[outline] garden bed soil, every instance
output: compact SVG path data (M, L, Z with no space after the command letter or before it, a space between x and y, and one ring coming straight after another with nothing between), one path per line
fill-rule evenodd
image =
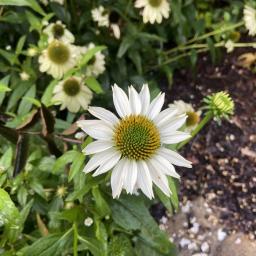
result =
M256 221L256 179L255 175L256 169L256 76L252 71L242 68L237 65L237 59L243 52L237 51L232 54L226 55L218 65L213 65L209 56L201 56L198 62L195 76L193 72L184 71L176 72L174 78L173 89L169 92L167 88L163 88L166 92L168 102L181 99L187 102L191 102L196 107L200 107L203 98L212 93L224 90L229 92L235 103L235 112L232 118L228 121L224 121L219 125L213 121L208 124L193 141L182 149L182 155L194 163L192 169L179 168L178 170L181 175L180 200L184 203L188 200L194 200L199 196L203 196L204 200L210 205L218 207L218 221L224 228L227 233L240 232L247 234L250 239L255 239Z

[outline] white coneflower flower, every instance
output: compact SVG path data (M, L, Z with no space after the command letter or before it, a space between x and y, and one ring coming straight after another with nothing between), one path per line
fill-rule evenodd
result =
M55 78L58 79L62 78L65 73L76 65L77 55L77 48L74 46L70 44L64 44L64 43L57 40L53 40L49 45L47 49L43 50L43 51L39 58L40 68L39 68L41 72L46 72L51 75Z
M31 47L31 49L30 47L27 51L27 55L31 57L33 57L37 55L38 51L36 48Z
M228 40L225 44L225 48L227 49L227 53L229 53L233 51L235 47L234 42L232 40Z
M85 111L87 108L91 101L93 95L91 91L88 87L83 84L82 79L83 78L77 77L71 77L67 79L59 82L55 87L53 91L54 96L53 96L52 100L57 104L61 104L61 108L60 109L62 110L66 108L71 112L75 113L79 111L81 106Z
M84 221L84 225L89 227L90 226L93 224L93 219L91 217L87 217Z
M171 193L168 183L167 175L180 178L173 165L191 167L191 163L175 152L165 147L168 144L175 144L190 137L190 135L177 130L183 125L186 120L186 115L175 116L177 111L169 108L161 112L165 95L160 93L157 97L150 102L150 94L148 85L144 85L139 94L132 86L129 89L129 99L122 89L115 85L113 87L113 100L115 107L120 119L115 115L106 109L99 107L89 107L89 112L101 120L83 120L77 121L77 125L89 135L96 140L86 146L83 152L88 155L94 154L84 168L84 172L89 173L96 169L93 175L94 177L112 170L111 180L112 194L114 198L119 197L123 188L132 195L138 187L149 198L154 198L152 183L155 183L168 197Z
M101 74L105 71L105 55L100 52L97 52L91 60L87 63L86 70L86 75L89 76L94 76L96 77ZM81 47L80 48L82 53L86 53L86 51L91 49L95 47L96 46L92 43L91 42L87 48Z
M24 71L19 74L21 79L21 80L26 81L28 81L30 77L30 75L26 72Z
M163 17L166 18L170 17L169 16L170 10L169 2L166 0L136 0L135 5L136 8L144 8L142 12L143 20L144 23L148 23L149 22L152 24L156 22L161 24Z
M72 43L76 40L75 39L73 35L70 31L66 29L66 26L60 21L55 22L57 23L50 23L43 31L48 37L48 41L49 43L56 39L65 43Z
M249 35L253 36L256 35L256 10L253 8L247 5L245 5L244 10L244 18L245 26L249 32Z
M185 126L185 131L190 132L196 127L200 120L201 111L195 111L195 110L192 105L181 100L177 100L179 101L174 101L174 103L173 104L169 104L169 107L173 109L177 109L177 114L175 115L179 115L186 114L187 116L187 118L185 123L186 127Z
M99 7L92 10L91 11L92 17L95 22L97 22L99 27L108 27L109 25L109 12L105 10L106 9L102 6L99 6Z

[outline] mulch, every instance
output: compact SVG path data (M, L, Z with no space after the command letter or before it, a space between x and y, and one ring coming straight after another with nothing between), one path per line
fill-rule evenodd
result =
M182 175L180 191L180 201L192 200L200 195L204 197L211 204L220 208L220 221L225 227L228 232L237 231L241 231L249 234L252 239L255 237L256 223L256 109L256 75L251 71L237 66L237 57L242 53L241 50L228 55L224 54L221 62L217 65L212 64L209 56L201 56L196 68L196 73L184 70L175 73L174 80L173 89L166 94L169 102L180 99L194 104L199 107L203 97L213 92L224 90L229 92L235 103L235 113L230 121L224 121L219 125L213 121L208 124L192 142L184 147L181 152L185 157L193 162L193 169L187 169L179 168L178 172Z

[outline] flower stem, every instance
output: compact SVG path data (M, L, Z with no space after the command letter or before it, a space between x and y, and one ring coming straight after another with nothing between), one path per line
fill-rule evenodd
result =
M73 223L73 232L74 236L73 241L73 255L76 256L78 255L77 251L78 243L78 234L77 227L76 223Z
M176 148L177 148L177 150L181 148L193 139L202 128L213 118L213 114L210 110L209 112L207 112L203 119L201 121L197 126L191 133L191 137L188 139L178 144Z

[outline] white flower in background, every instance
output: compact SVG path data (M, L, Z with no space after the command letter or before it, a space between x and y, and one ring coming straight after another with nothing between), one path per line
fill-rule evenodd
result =
M115 115L106 109L99 107L89 107L88 111L100 120L83 120L77 121L77 125L90 136L96 140L86 146L83 152L88 155L94 154L90 159L84 168L84 172L88 173L96 170L92 176L96 176L112 170L111 180L112 194L114 198L119 197L123 188L130 194L134 194L137 188L141 189L144 194L150 198L154 198L152 183L161 189L165 195L169 196L171 193L168 183L167 176L179 177L173 165L191 167L191 163L175 152L165 147L165 145L178 143L190 137L188 133L177 131L186 121L186 115L176 116L176 110L169 108L161 112L165 95L161 93L154 99L150 102L150 91L146 83L139 94L133 87L129 87L129 98L123 90L116 85L113 86L113 100L115 107L120 119Z
M169 17L170 9L169 2L166 0L136 0L135 5L136 8L143 8L142 14L143 18L143 22L146 23L150 22L152 24L156 22L159 23L161 23L163 18L167 18Z
M76 40L75 39L73 35L70 31L66 29L66 26L60 21L55 22L57 23L50 23L43 31L48 37L48 41L49 43L56 39L65 43L72 43Z
M228 40L225 44L225 48L227 49L227 53L229 53L233 51L235 47L234 42L232 40Z
M253 8L247 5L245 5L244 10L244 18L245 26L249 32L248 34L252 36L256 35L256 10Z
M95 22L97 22L99 27L108 27L109 25L109 12L105 10L106 9L102 6L99 6L99 7L92 10L91 11L92 17Z
M195 111L195 110L192 105L181 100L177 100L179 101L174 101L174 103L173 104L169 104L169 107L172 109L177 109L177 114L175 115L179 115L186 114L187 116L187 118L185 124L186 126L185 131L190 132L196 127L200 120L201 111Z
M64 0L48 0L50 1L46 0L40 0L40 3L41 1L44 5L48 5L49 1L51 2L55 2L60 4L61 5L65 4L64 3Z
M105 55L100 52L97 52L90 60L87 64L86 69L86 75L89 76L94 76L96 77L101 74L105 71ZM84 48L85 47L80 47L81 51L81 53L87 53L85 52L95 47L96 46L92 43L90 43L88 47Z
M28 81L30 77L30 75L26 72L24 71L19 74L21 79L21 80L26 81Z
M4 48L8 51L10 51L12 49L11 45L8 45Z
M51 75L56 79L58 79L62 78L65 73L76 65L77 58L78 52L77 48L73 45L69 44L64 44L64 43L54 39L42 53L39 57L39 62L40 66L39 68L41 72L46 72Z
M84 225L89 227L90 226L93 224L93 219L91 217L87 217L84 221Z
M116 23L111 23L110 26L111 31L112 29L113 34L116 39L120 39L121 34L119 25Z
M57 104L61 104L61 108L60 109L62 110L66 108L71 112L75 113L79 111L81 106L85 111L87 108L91 101L93 95L91 91L88 87L83 84L82 79L83 78L77 77L71 77L67 79L59 82L55 87L53 91L54 96L53 96L52 100Z
M38 52L36 48L31 47L31 49L30 47L27 51L27 55L31 57L32 57L36 56Z

